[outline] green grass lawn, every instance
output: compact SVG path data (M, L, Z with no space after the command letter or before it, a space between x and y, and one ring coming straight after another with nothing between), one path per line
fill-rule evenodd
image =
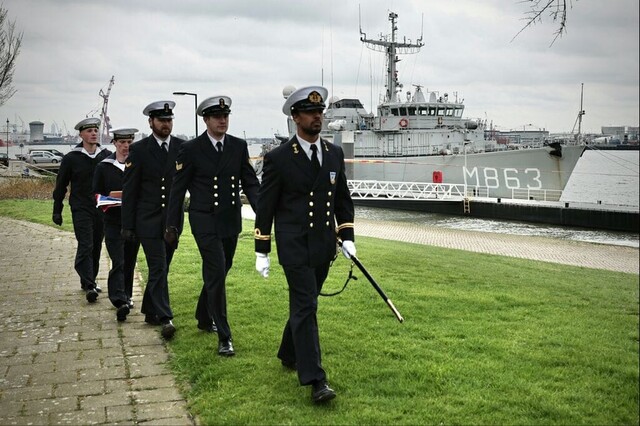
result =
M339 397L325 406L312 405L308 388L299 387L296 375L283 368L276 357L282 329L287 317L287 286L274 252L270 277L265 280L254 271L253 226L247 220L227 283L228 313L237 355L228 359L217 356L217 337L199 331L193 314L202 283L200 258L187 224L171 267L169 282L177 335L168 345L172 355L171 364L192 411L205 424L553 424L638 424L639 392L639 276L368 238L357 238L358 256L406 319L402 325L359 271L353 270L358 279L337 297L320 298L318 319L325 371ZM0 200L0 214L50 224L51 202ZM341 288L349 270L349 262L339 255L324 286L327 293ZM70 230L71 220L65 207L65 230ZM139 262L144 275L146 265Z

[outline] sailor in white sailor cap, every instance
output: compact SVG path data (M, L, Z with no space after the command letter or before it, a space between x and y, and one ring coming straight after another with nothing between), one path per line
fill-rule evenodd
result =
M132 144L126 161L123 182L122 215L122 232L125 239L131 241L139 240L144 250L148 265L149 272L141 309L147 323L162 326L161 335L168 340L174 335L176 329L172 322L173 315L169 301L167 275L173 254L174 248L166 245L163 239L169 196L175 170L175 161L183 140L171 135L173 124L173 110L176 102L165 100L150 103L144 108L143 114L148 117L149 125L152 131L151 135ZM182 217L177 225L181 230L182 224Z
M345 174L344 155L342 149L320 138L327 90L320 86L309 86L294 91L284 103L283 114L290 115L296 126L296 135L265 155L254 233L257 271L266 278L270 270L271 231L274 224L278 259L284 271L289 288L289 319L285 326L277 356L285 367L296 371L300 384L312 386L311 397L314 403L322 403L336 397L335 391L330 388L322 365L317 322L317 300L335 254L337 233L343 242L343 254L348 258L356 253L354 241L354 209Z
M237 244L238 236L242 229L240 187L255 211L259 182L250 163L246 141L228 134L231 99L227 96L213 96L204 100L197 108L197 114L202 116L207 128L200 136L184 144L176 162L176 172L171 193L165 238L168 245L177 247L179 235L178 225L186 191L190 193L189 221L202 258L203 268L203 283L195 314L199 329L209 333L217 332L218 342L218 355L231 357L235 354L230 326L227 317L225 280L227 273L231 267Z
M96 285L96 278L98 273L103 234L103 222L101 214L96 208L94 195L91 188L94 171L98 163L111 154L108 150L101 148L99 144L99 129L101 122L99 118L92 117L83 119L76 124L75 129L79 131L79 135L82 141L63 157L56 179L56 185L52 195L54 199L52 221L58 225L62 225L63 220L62 216L63 204L68 186L70 186L69 206L70 204L75 235L78 243L75 261L75 268L80 278L81 288L86 291L86 300L91 303L95 302L101 289Z
M108 275L108 295L111 302L116 308L116 317L118 321L124 321L134 305L131 301L132 293L133 275L139 246L139 241L125 241L121 234L121 208L117 206L112 206L104 210L104 223L105 243L111 262L111 269ZM118 198L122 198L122 184L125 164L129 151L129 146L133 142L135 134L138 130L134 128L120 128L111 130L113 136L112 141L115 148L115 152L98 164L93 177L93 194Z

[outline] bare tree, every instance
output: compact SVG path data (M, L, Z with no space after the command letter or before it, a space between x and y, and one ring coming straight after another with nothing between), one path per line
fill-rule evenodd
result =
M0 106L4 105L17 91L13 86L13 76L15 69L16 61L19 54L23 35L22 32L16 32L15 25L15 21L9 21L7 18L8 11L0 4Z
M554 33L555 37L551 43L552 46L557 39L566 33L566 26L568 9L573 7L573 0L520 0L521 3L529 4L529 10L525 14L526 25L513 37L512 41L521 33L526 29L536 23L542 22L544 16L549 16L553 22L557 23L558 27Z

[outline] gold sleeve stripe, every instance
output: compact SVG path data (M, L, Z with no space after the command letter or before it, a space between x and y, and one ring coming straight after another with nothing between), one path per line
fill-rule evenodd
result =
M354 228L354 223L342 223L344 224L340 224L337 228L337 231L339 231L346 228Z
M255 228L254 233L254 238L257 240L270 240L272 236L268 235L262 235L260 230L259 228Z

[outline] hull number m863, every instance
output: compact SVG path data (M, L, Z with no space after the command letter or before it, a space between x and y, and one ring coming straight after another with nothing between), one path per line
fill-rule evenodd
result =
M484 186L490 188L498 188L505 187L509 189L542 189L541 174L540 170L536 168L527 168L523 170L519 170L515 168L505 168L499 169L491 167L480 167L480 173L478 167L474 167L470 170L463 166L464 184L472 186Z

